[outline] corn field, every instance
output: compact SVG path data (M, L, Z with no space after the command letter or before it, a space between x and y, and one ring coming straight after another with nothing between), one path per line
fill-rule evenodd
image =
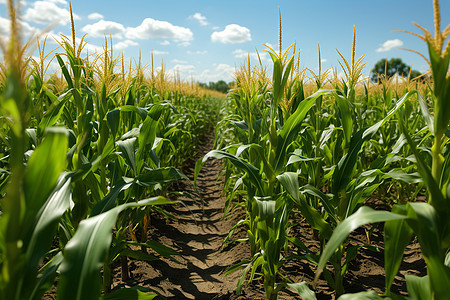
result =
M337 299L448 299L450 282L450 132L449 128L450 114L450 24L441 31L439 3L434 0L435 34L417 25L421 33L409 32L427 43L428 53L420 54L430 65L430 77L393 81L382 73L380 85L363 77L364 57L355 57L356 27L350 49L338 50L343 78L339 77L337 68L322 70L319 47L318 73L302 67L297 44L282 48L281 13L278 51L265 44L263 50L271 56L271 66L248 58L235 72L235 84L226 97L170 75L161 67L141 65L141 57L134 60L116 54L111 39L105 38L102 53L91 55L85 51L86 41L76 41L73 17L71 21L72 36L60 36L58 49L47 51L45 38L21 45L21 33L15 21L14 3L10 0L11 37L2 43L3 58L0 75L0 268L0 299L39 299L53 287L57 299L151 299L162 296L150 289L134 288L112 289L114 266L120 266L123 281L127 280L130 260L154 261L164 257L175 261L181 253L148 237L152 213L171 218L170 206L179 205L173 183L186 179L196 188L197 178L208 158L221 160L225 218L240 213L245 216L232 227L223 242L224 251L231 245L244 244L250 253L223 274L240 273L234 296L262 284L265 299L277 299L282 291L290 290L302 299L317 299L317 282L324 279ZM356 229L377 223L384 224L380 230L384 238L384 292L366 291L349 294L345 287L345 275L360 249L374 248L370 243L358 245L350 243L349 235ZM405 275L407 296L394 293L392 285L402 263L405 249L412 241L419 244L426 267L426 276ZM210 131L215 132L214 148L196 162L192 183L181 169L184 163L199 154L198 146ZM284 266L292 261L315 265L315 277L309 281L292 281ZM301 234L291 234L299 215L306 223L319 247L312 248ZM60 66L58 73L48 74L46 62L51 56ZM31 44L37 46L40 60L26 56ZM367 203L374 198L382 200L387 208L369 207ZM237 231L245 232L245 238L234 239Z

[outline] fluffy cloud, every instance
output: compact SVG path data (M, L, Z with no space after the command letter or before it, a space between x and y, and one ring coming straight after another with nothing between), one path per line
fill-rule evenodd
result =
M202 15L202 14L198 12L193 15L188 17L191 19L197 20L202 26L204 26L208 25L208 22L206 21L206 17Z
M226 44L227 43L243 43L249 41L251 41L251 36L250 31L248 28L235 24L229 24L231 25L227 25L223 31L219 31L213 32L211 36L211 40L214 42L218 42Z
M123 50L129 47L130 46L136 46L140 45L136 42L131 40L123 40L125 41L121 41L117 43L114 43L113 45L114 49L119 50Z
M165 40L160 43L160 44L164 46L170 45L170 42L167 40Z
M258 53L256 52L248 52L241 49L238 49L232 52L235 58L246 59L249 55L252 59L257 60L258 60L260 58L261 60L268 59L268 54L265 52L259 52L259 58L258 57Z
M388 40L381 45L382 46L377 49L376 48L376 52L385 52L389 51L394 48L399 47L403 45L403 43L402 41L398 39L393 39L395 40Z
M93 20L102 19L105 17L99 13L95 12L93 13L92 13L88 15L88 19Z
M124 31L125 33L125 27L121 24L116 22L101 20L97 22L96 23L87 25L82 28L82 31L85 32L94 37L101 37L108 36L111 34L113 37L122 38Z
M168 22L164 21L155 20L151 18L147 18L137 27L131 27L127 28L126 34L127 38L134 39L148 39L155 38L168 39L172 39L178 42L188 42L193 39L193 35L192 31L188 28L176 26Z
M40 30L32 26L25 22L21 21L19 21L19 25L21 28L24 39L27 40L33 35L38 33ZM11 25L10 24L10 20L6 18L0 17L0 36L4 37L8 37L10 34L10 29Z
M213 70L208 70L210 69L205 70L200 74L195 76L195 79L200 82L208 82L213 81L224 80L228 82L233 80L234 73L236 68L227 64L217 64Z
M198 50L196 51L187 51L187 54L192 55L203 55L207 53L207 50Z
M166 55L170 53L166 51L165 51L153 50L150 52L154 55Z
M53 24L65 25L69 22L70 18L70 14L68 10L57 5L58 4L65 4L68 2L61 0L55 0L51 1L37 1L33 3L31 7L27 8L27 9L23 17L24 20L40 24L44 24L48 25ZM74 15L74 19L81 19L75 13Z

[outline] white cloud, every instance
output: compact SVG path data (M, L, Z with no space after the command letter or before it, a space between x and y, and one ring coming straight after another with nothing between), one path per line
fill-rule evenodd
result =
M153 55L166 55L170 53L166 51L152 50L151 53L152 51Z
M170 42L167 40L165 40L160 43L160 44L164 46L170 45Z
M260 58L261 60L268 59L268 54L265 52L259 52L259 58L258 57L258 53L256 52L248 52L241 49L238 49L232 52L233 53L235 58L246 59L249 55L251 59L258 60Z
M203 71L198 75L195 76L195 79L200 82L208 82L213 81L224 80L228 82L233 80L233 76L236 68L227 64L219 64L214 67L215 68L211 70L207 69Z
M136 42L131 40L126 40L113 44L114 49L119 50L123 50L131 46L136 46L140 45Z
M188 17L191 19L197 20L202 26L204 26L208 25L208 22L206 21L206 17L202 15L202 14L198 12L193 15Z
M96 23L87 25L82 28L82 31L85 32L94 37L101 37L108 36L111 34L113 37L122 38L125 31L125 27L121 24L116 22L110 21L101 20L97 22Z
M376 48L376 52L385 52L389 51L394 48L399 47L403 45L403 43L401 40L397 39L392 39L394 40L388 40L381 45L382 46L377 49Z
M186 64L189 62L181 60L177 59L172 59L171 62L178 64Z
M175 66L170 69L169 68L169 72L179 73L181 75L187 75L191 74L195 71L195 67L194 65L182 64L176 64Z
M105 17L102 14L95 12L93 13L92 13L88 15L88 19L93 20L102 19Z
M155 20L151 18L147 18L137 27L131 27L127 28L126 32L126 36L131 39L149 39L153 38L172 39L179 42L188 42L193 39L193 35L192 31L188 28L176 26L168 22L164 21Z
M323 58L321 59L321 63L326 63L327 61L327 59Z
M227 25L223 31L217 31L213 32L211 36L211 40L214 42L227 43L243 43L249 41L251 41L251 36L250 31L248 28L235 24L229 24L231 25Z
M47 1L55 3L65 5L67 6L67 1L65 0L49 0Z
M65 25L69 22L70 18L70 12L65 8L60 7L56 4L66 4L66 1L58 0L54 0L52 1L37 1L33 3L31 7L27 8L23 18L24 20L40 24L47 24L45 25L56 24ZM79 15L73 14L74 19L80 19Z
M192 55L202 55L207 54L207 50L198 50L196 51L187 51L187 54Z
M22 33L24 40L27 40L32 36L40 32L41 31L37 28L32 26L25 22L21 21L19 21L19 25L21 28ZM6 18L0 17L0 36L5 38L9 36L10 34L10 29L11 25L10 24L10 20Z

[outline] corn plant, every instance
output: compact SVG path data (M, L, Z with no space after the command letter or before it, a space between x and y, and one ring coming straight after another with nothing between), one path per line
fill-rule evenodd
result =
M430 114L428 108L422 105L422 113L430 132L434 136L431 151L432 164L430 169L418 147L402 121L406 111L399 108L399 119L402 131L415 156L419 172L422 177L428 192L428 203L410 203L394 206L391 212L375 211L364 206L352 216L337 227L323 253L319 263L319 272L323 267L325 262L339 245L352 230L364 224L376 222L386 222L385 229L385 246L386 294L391 295L390 289L395 275L398 271L404 250L413 234L417 235L428 270L428 275L423 278L410 275L406 277L408 290L415 299L446 299L450 275L448 264L448 215L449 211L448 184L449 180L447 171L445 167L449 156L444 157L443 149L448 143L448 138L445 134L449 125L450 117L448 105L450 82L448 72L450 55L449 50L449 42L443 51L444 42L448 35L448 28L441 33L440 28L440 19L439 2L434 0L435 24L435 34L434 38L426 29L416 25L424 31L424 36L417 35L427 43L429 52L429 61L433 77L433 108L434 116ZM353 300L363 295L353 295Z

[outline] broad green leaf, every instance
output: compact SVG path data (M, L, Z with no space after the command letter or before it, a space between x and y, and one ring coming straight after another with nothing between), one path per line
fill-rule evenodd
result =
M286 121L283 126L278 133L278 140L276 150L276 155L273 168L277 174L280 174L285 165L286 152L288 147L292 142L294 138L298 133L305 117L315 102L317 98L328 93L328 90L319 90L309 97L303 100L299 105L296 110Z
M58 252L58 254L53 257L40 271L36 282L33 289L28 298L29 299L38 300L42 299L42 297L46 291L50 290L55 280L57 273L59 267L62 262L63 258L62 252ZM28 290L27 293L28 293L32 290ZM29 285L27 282L27 286Z
M133 171L133 176L136 175L136 159L135 146L136 138L129 138L131 139L117 141L117 144L122 153L122 157L124 157L124 158Z
M341 95L334 93L335 102L336 102L339 109L340 120L342 125L343 130L345 139L345 145L349 145L352 136L353 130L353 124L352 111L350 107L350 100L349 100Z
M136 177L136 184L143 186L151 186L157 184L167 183L183 179L190 181L180 170L172 167L165 167L167 168L151 169L146 168L146 172Z
M81 221L77 230L72 238L67 244L64 251L64 260L60 268L61 275L58 285L57 299L66 300L66 299L75 300L97 300L100 296L101 280L100 269L104 262L112 240L112 230L116 222L119 213L127 208L143 206L152 204L153 198L133 203L129 203L121 205L96 216Z
M419 93L417 93L418 100L422 114L423 118L425 121L432 135L434 135L434 118L431 114L425 100L423 98L421 94Z
M431 297L430 283L429 278L428 276L420 277L413 275L406 274L405 277L407 288L407 289L409 296L408 300L417 300L430 299Z
M372 291L364 291L366 292L361 292L353 294L346 294L339 297L338 300L387 300L391 298L386 297L382 297L377 294L376 292Z
M127 112L134 112L139 115L142 121L144 121L146 118L148 114L148 109L143 108L141 107L130 105L125 105L123 106L119 107L120 111Z
M385 211L377 211L365 206L363 206L359 209L352 215L347 218L335 228L333 234L323 250L319 263L318 268L316 272L315 281L317 281L320 274L323 269L330 258L335 252L335 251L345 240L352 231L361 226L372 223L383 222L393 220L405 219L408 217L401 215Z
M25 193L26 209L24 218L25 224L30 224L34 222L36 214L41 209L56 185L58 178L65 167L66 163L66 155L68 140L66 131L62 128L53 127L47 129L47 134L44 140L35 150L29 160L24 179L23 188Z
M157 294L149 294L141 291L135 288L123 288L118 290L111 293L105 295L101 295L100 299L103 300L151 300L158 296Z
M288 283L287 286L288 286L298 292L298 293L302 299L307 300L315 300L317 299L314 292L309 288L307 283L304 280L303 282L297 283Z
M37 134L40 138L44 132L46 128L55 125L59 118L60 118L66 103L72 96L72 90L68 90L67 92L58 97L58 102L54 102L42 118L37 128Z
M36 283L36 276L39 264L42 263L45 254L50 250L60 218L69 207L70 203L71 184L70 175L67 174L60 177L59 182L50 196L36 216L35 222L25 240L24 241L24 247L26 250L26 260L27 262L25 266L22 289L22 295L25 295L33 290L33 287Z
M113 137L115 138L119 128L120 122L120 109L116 109L108 112L106 115L107 122L110 129Z
M150 254L143 252L139 250L134 250L126 248L125 248L120 251L120 255L123 256L129 257L137 260L144 261L153 261L158 260L158 258Z
M293 172L285 172L275 178L279 179L278 180L290 195L292 196L296 203L300 201L299 191L298 174Z
M199 173L203 165L206 161L210 157L218 159L228 159L232 163L239 169L245 171L248 175L251 182L258 190L259 194L263 194L264 189L262 183L262 178L259 172L259 169L245 161L233 155L221 150L212 150L206 154L203 158L198 160L195 167L194 178L194 184Z
M403 258L403 254L406 247L410 242L412 237L413 232L406 220L401 219L399 220L393 220L385 222L384 231L385 250L384 254L385 270L385 290L389 292L394 279L397 274ZM397 214L406 215L406 211L404 206L396 205L392 208L392 212Z
M338 195L340 191L344 190L351 181L353 171L357 162L358 155L364 142L372 138L379 128L387 122L405 102L409 97L415 93L415 91L410 91L397 101L395 105L388 113L385 118L381 120L367 129L358 130L351 138L348 152L340 159L333 174L332 192L334 195Z
M135 180L131 178L124 177L114 184L114 187L112 187L107 195L99 202L93 207L91 213L91 217L95 216L109 210L109 209L113 208L116 200L121 191L128 189L135 181Z

